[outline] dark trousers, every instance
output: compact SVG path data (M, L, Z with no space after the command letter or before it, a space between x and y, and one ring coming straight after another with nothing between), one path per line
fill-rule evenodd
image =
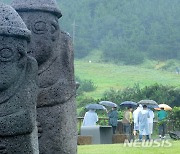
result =
M165 135L166 127L166 123L165 122L159 125L159 135L162 135L163 138Z
M113 132L114 135L116 132L116 127L118 126L112 126Z
M124 124L124 133L130 135L131 133L131 125L127 123L128 124Z

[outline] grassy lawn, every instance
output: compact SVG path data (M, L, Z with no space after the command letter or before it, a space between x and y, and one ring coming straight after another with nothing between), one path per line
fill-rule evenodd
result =
M84 61L75 61L75 72L76 76L78 76L82 79L92 80L98 87L97 87L96 91L85 94L88 96L91 96L95 98L100 98L105 90L109 90L110 88L121 89L127 87L131 87L136 83L137 83L142 87L154 84L155 83L166 85L171 85L175 86L180 87L180 75L175 74L175 72L171 72L159 70L151 68L145 68L142 66L136 67L138 66L127 66L110 64L96 63L91 63Z
M168 141L173 145L170 147L168 147L167 148L168 144L161 142L161 147L153 147L155 145L154 143L152 147L123 147L125 146L122 144L116 144L98 145L84 145L78 146L78 154L176 154L180 153L180 141L170 141L172 140ZM164 147L162 146L164 143Z

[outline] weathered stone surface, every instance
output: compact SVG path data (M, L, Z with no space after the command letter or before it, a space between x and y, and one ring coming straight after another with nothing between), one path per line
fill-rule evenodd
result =
M74 80L73 51L72 47L71 38L65 33L61 31L59 26L58 19L62 16L54 0L29 0L25 1L21 0L14 0L12 5L18 12L25 22L29 30L33 31L32 32L31 42L29 48L29 54L36 58L39 67L38 72L38 83L40 90L37 101L38 121L40 122L41 132L39 140L40 153L47 154L53 153L54 154L75 154L77 149L76 117L75 94L76 88Z
M12 7L5 5L1 3L0 6L0 153L17 154L23 153L24 154L38 154L38 143L36 121L36 103L37 93L36 76L38 69L36 60L34 58L27 56L27 43L30 37L30 32L27 28L23 21L18 14Z

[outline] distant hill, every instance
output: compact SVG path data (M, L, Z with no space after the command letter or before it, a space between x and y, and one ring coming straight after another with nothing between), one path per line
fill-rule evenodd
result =
M101 98L104 91L111 89L109 88L118 89L123 89L127 87L133 87L135 83L136 84L139 84L141 88L152 85L156 83L164 85L169 85L174 86L180 88L180 75L175 72L170 72L162 70L158 70L155 68L146 68L144 64L144 66L133 66L117 65L101 63L97 63L92 61L91 63L87 61L75 61L75 72L76 76L77 76L84 80L91 80L97 87L96 91L85 93L86 96L94 98Z
M75 36L74 39L75 54L76 58L83 58L92 52L100 50L102 54L100 59L105 62L112 61L110 62L129 64L136 64L143 63L144 59L154 59L159 60L176 59L180 60L180 17L180 0L57 0L60 9L61 9L63 16L60 20L61 28ZM7 3L12 0L2 0Z

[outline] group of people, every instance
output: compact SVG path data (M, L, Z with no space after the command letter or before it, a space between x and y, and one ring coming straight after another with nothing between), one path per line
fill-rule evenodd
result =
M146 136L146 140L150 140L153 132L153 127L154 117L154 112L145 105L142 106L141 104L133 111L132 107L129 107L127 111L124 114L123 122L124 128L124 133L130 135L131 133L131 127L133 122L134 124L133 131L133 135L136 136L138 132L139 134L139 140L142 141L143 136ZM164 109L165 108L161 108L157 115L158 119L159 131L159 137L161 138L165 138L166 123L167 113Z
M139 132L139 139L141 142L144 135L146 138L146 140L150 140L153 132L154 113L154 112L145 105L142 106L141 104L134 110L134 112L132 107L128 107L128 109L124 112L124 116L122 121L124 130L124 133L127 135L131 135L132 133L135 137ZM157 115L158 119L159 131L159 137L161 138L165 138L165 134L166 124L167 112L163 109L165 108L161 108ZM98 120L98 116L95 110L90 110L85 114L83 122L83 126L94 126ZM109 125L111 125L112 126L113 134L115 134L118 123L118 114L117 107L113 107L112 110L108 111L107 110L107 114L109 119ZM132 124L134 125L133 129L133 133L131 130L132 130Z

